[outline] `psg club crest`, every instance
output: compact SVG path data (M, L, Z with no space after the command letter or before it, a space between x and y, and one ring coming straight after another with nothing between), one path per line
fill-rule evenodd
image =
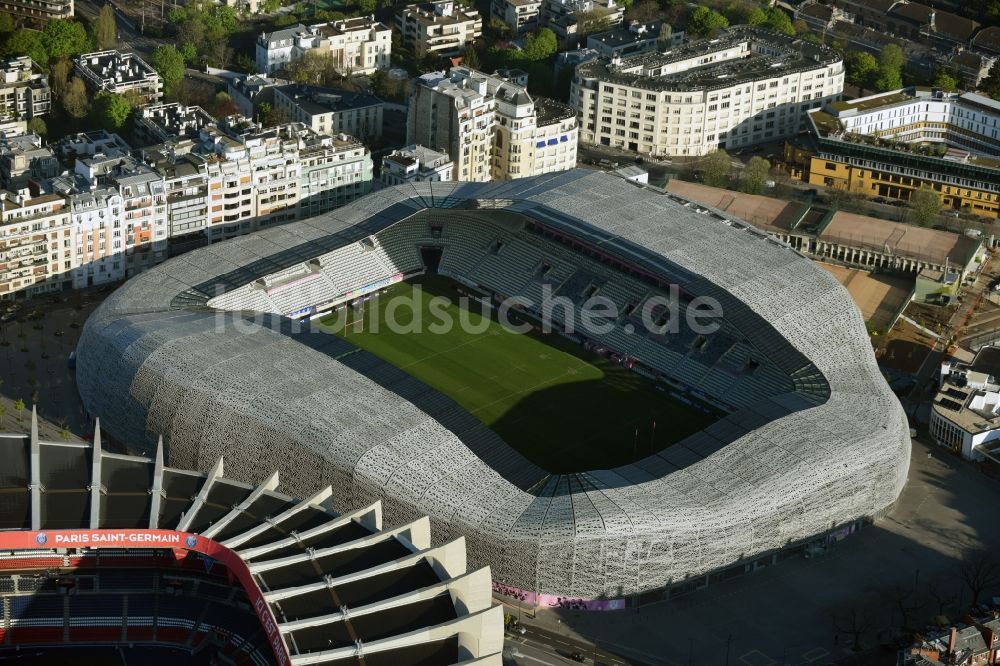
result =
M188 535L185 540L185 545L189 548L195 548L197 545L197 538L193 535Z
M42 533L37 534L35 538L36 543L40 546L44 546L47 543L48 539L47 535L43 531Z

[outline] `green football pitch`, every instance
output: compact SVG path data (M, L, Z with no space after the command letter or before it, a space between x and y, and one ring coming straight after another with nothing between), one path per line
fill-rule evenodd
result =
M558 334L515 333L500 324L475 302L462 310L457 283L439 276L425 276L394 285L367 303L363 318L360 309L342 310L319 321L322 330L341 336L455 400L527 458L553 474L609 468L625 464L662 449L709 425L713 418L687 406L654 387L653 382L605 358L589 352ZM446 315L455 324L450 327L439 325Z

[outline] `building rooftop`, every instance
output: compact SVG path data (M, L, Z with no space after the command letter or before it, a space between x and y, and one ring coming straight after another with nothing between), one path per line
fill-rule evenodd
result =
M76 61L77 66L84 72L109 85L119 85L138 82L152 78L160 78L155 70L137 55L133 53L112 50L81 55Z
M291 100L303 110L311 115L345 111L376 106L383 104L382 100L372 94L353 92L337 88L289 84L275 87L275 90Z
M838 211L818 236L820 240L856 247L864 247L905 257L922 260L937 264L949 263L956 266L966 266L983 241L960 234L893 222L856 214Z
M580 76L658 91L709 90L774 76L776 71L786 74L805 69L812 69L841 60L839 54L827 47L813 44L797 38L757 28L739 26L725 32L720 38L695 42L664 51L639 54L620 59L611 60L603 58L581 64L577 71ZM676 73L660 74L665 66L688 60L693 60L732 47L741 43L749 43L751 48L748 56L687 68ZM766 45L767 55L755 49L756 45Z
M383 162L392 162L404 167L419 164L421 168L431 169L440 167L452 160L447 153L433 150L427 147L418 144L414 144L394 151L383 158Z
M936 34L952 40L967 43L980 25L978 22L963 17L946 11L937 10L930 6L915 2L901 2L894 3L891 9L886 12L888 17L906 20L912 24L923 28L932 35ZM934 15L934 30L930 29L931 15Z
M409 5L402 11L406 16L421 23L445 25L449 24L464 23L471 21L481 21L482 17L475 9L456 6L453 0L440 0L436 1ZM434 35L439 38L442 35Z
M753 195L681 180L673 177L666 185L666 191L696 202L725 212L747 222L764 231L771 233L788 233L802 205L766 196Z
M629 45L642 41L659 39L664 21L655 21L644 24L635 23L631 25L588 36L588 42L592 40L597 41L611 48Z
M564 103L551 99L538 96L534 97L535 110L537 115L536 122L538 126L542 126L556 123L576 116L575 110L570 106Z
M214 118L198 106L185 106L176 102L146 106L142 108L139 113L138 121L144 128L161 141L174 137L185 135L195 135L205 126L215 122Z
M1000 26L989 26L980 30L972 40L972 46L994 54L1000 55Z

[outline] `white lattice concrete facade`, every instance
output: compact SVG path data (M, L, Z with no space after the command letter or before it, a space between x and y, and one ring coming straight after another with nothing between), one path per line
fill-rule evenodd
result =
M845 72L840 56L832 50L759 29L741 27L730 30L720 39L700 41L670 50L641 54L621 59L598 59L579 65L571 87L571 104L577 111L580 124L580 140L586 143L608 145L645 154L664 156L699 156L720 148L732 149L789 136L806 129L806 111L841 98Z
M381 498L390 521L431 514L439 541L465 536L471 563L490 563L495 578L520 589L583 597L620 596L681 584L717 569L748 562L891 508L906 482L910 451L907 417L878 370L862 318L843 287L801 254L736 220L606 174L575 170L499 183L417 183L387 188L334 212L179 256L119 288L87 321L78 349L77 378L84 404L116 437L152 450L162 431L173 462L207 469L224 453L232 463L226 472L251 484L278 468L287 488L305 495L329 484L341 489L339 510L361 507ZM441 270L484 289L529 296L541 288L531 267L544 262L556 283L581 286L599 278L610 296L624 303L649 297L666 284L719 300L724 326L693 355L687 338L664 343L611 330L606 343L628 350L678 386L690 386L727 409L727 417L655 455L615 469L554 476L527 461L453 401L339 337L313 335L294 322L363 290L424 269L420 247L442 249ZM245 319L255 310L259 326Z

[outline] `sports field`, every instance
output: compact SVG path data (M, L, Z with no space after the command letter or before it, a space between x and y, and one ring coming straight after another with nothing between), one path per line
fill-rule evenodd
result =
M456 283L438 276L425 276L393 286L367 304L362 325L360 309L331 314L318 324L326 331L342 336L457 401L523 455L554 474L614 467L641 458L706 427L713 419L668 396L644 378L555 334L517 334L481 313L478 303L461 311ZM449 299L447 306L439 301L430 306L435 296ZM439 325L446 315L455 325ZM354 322L344 332L345 321ZM388 326L390 316L397 326Z

